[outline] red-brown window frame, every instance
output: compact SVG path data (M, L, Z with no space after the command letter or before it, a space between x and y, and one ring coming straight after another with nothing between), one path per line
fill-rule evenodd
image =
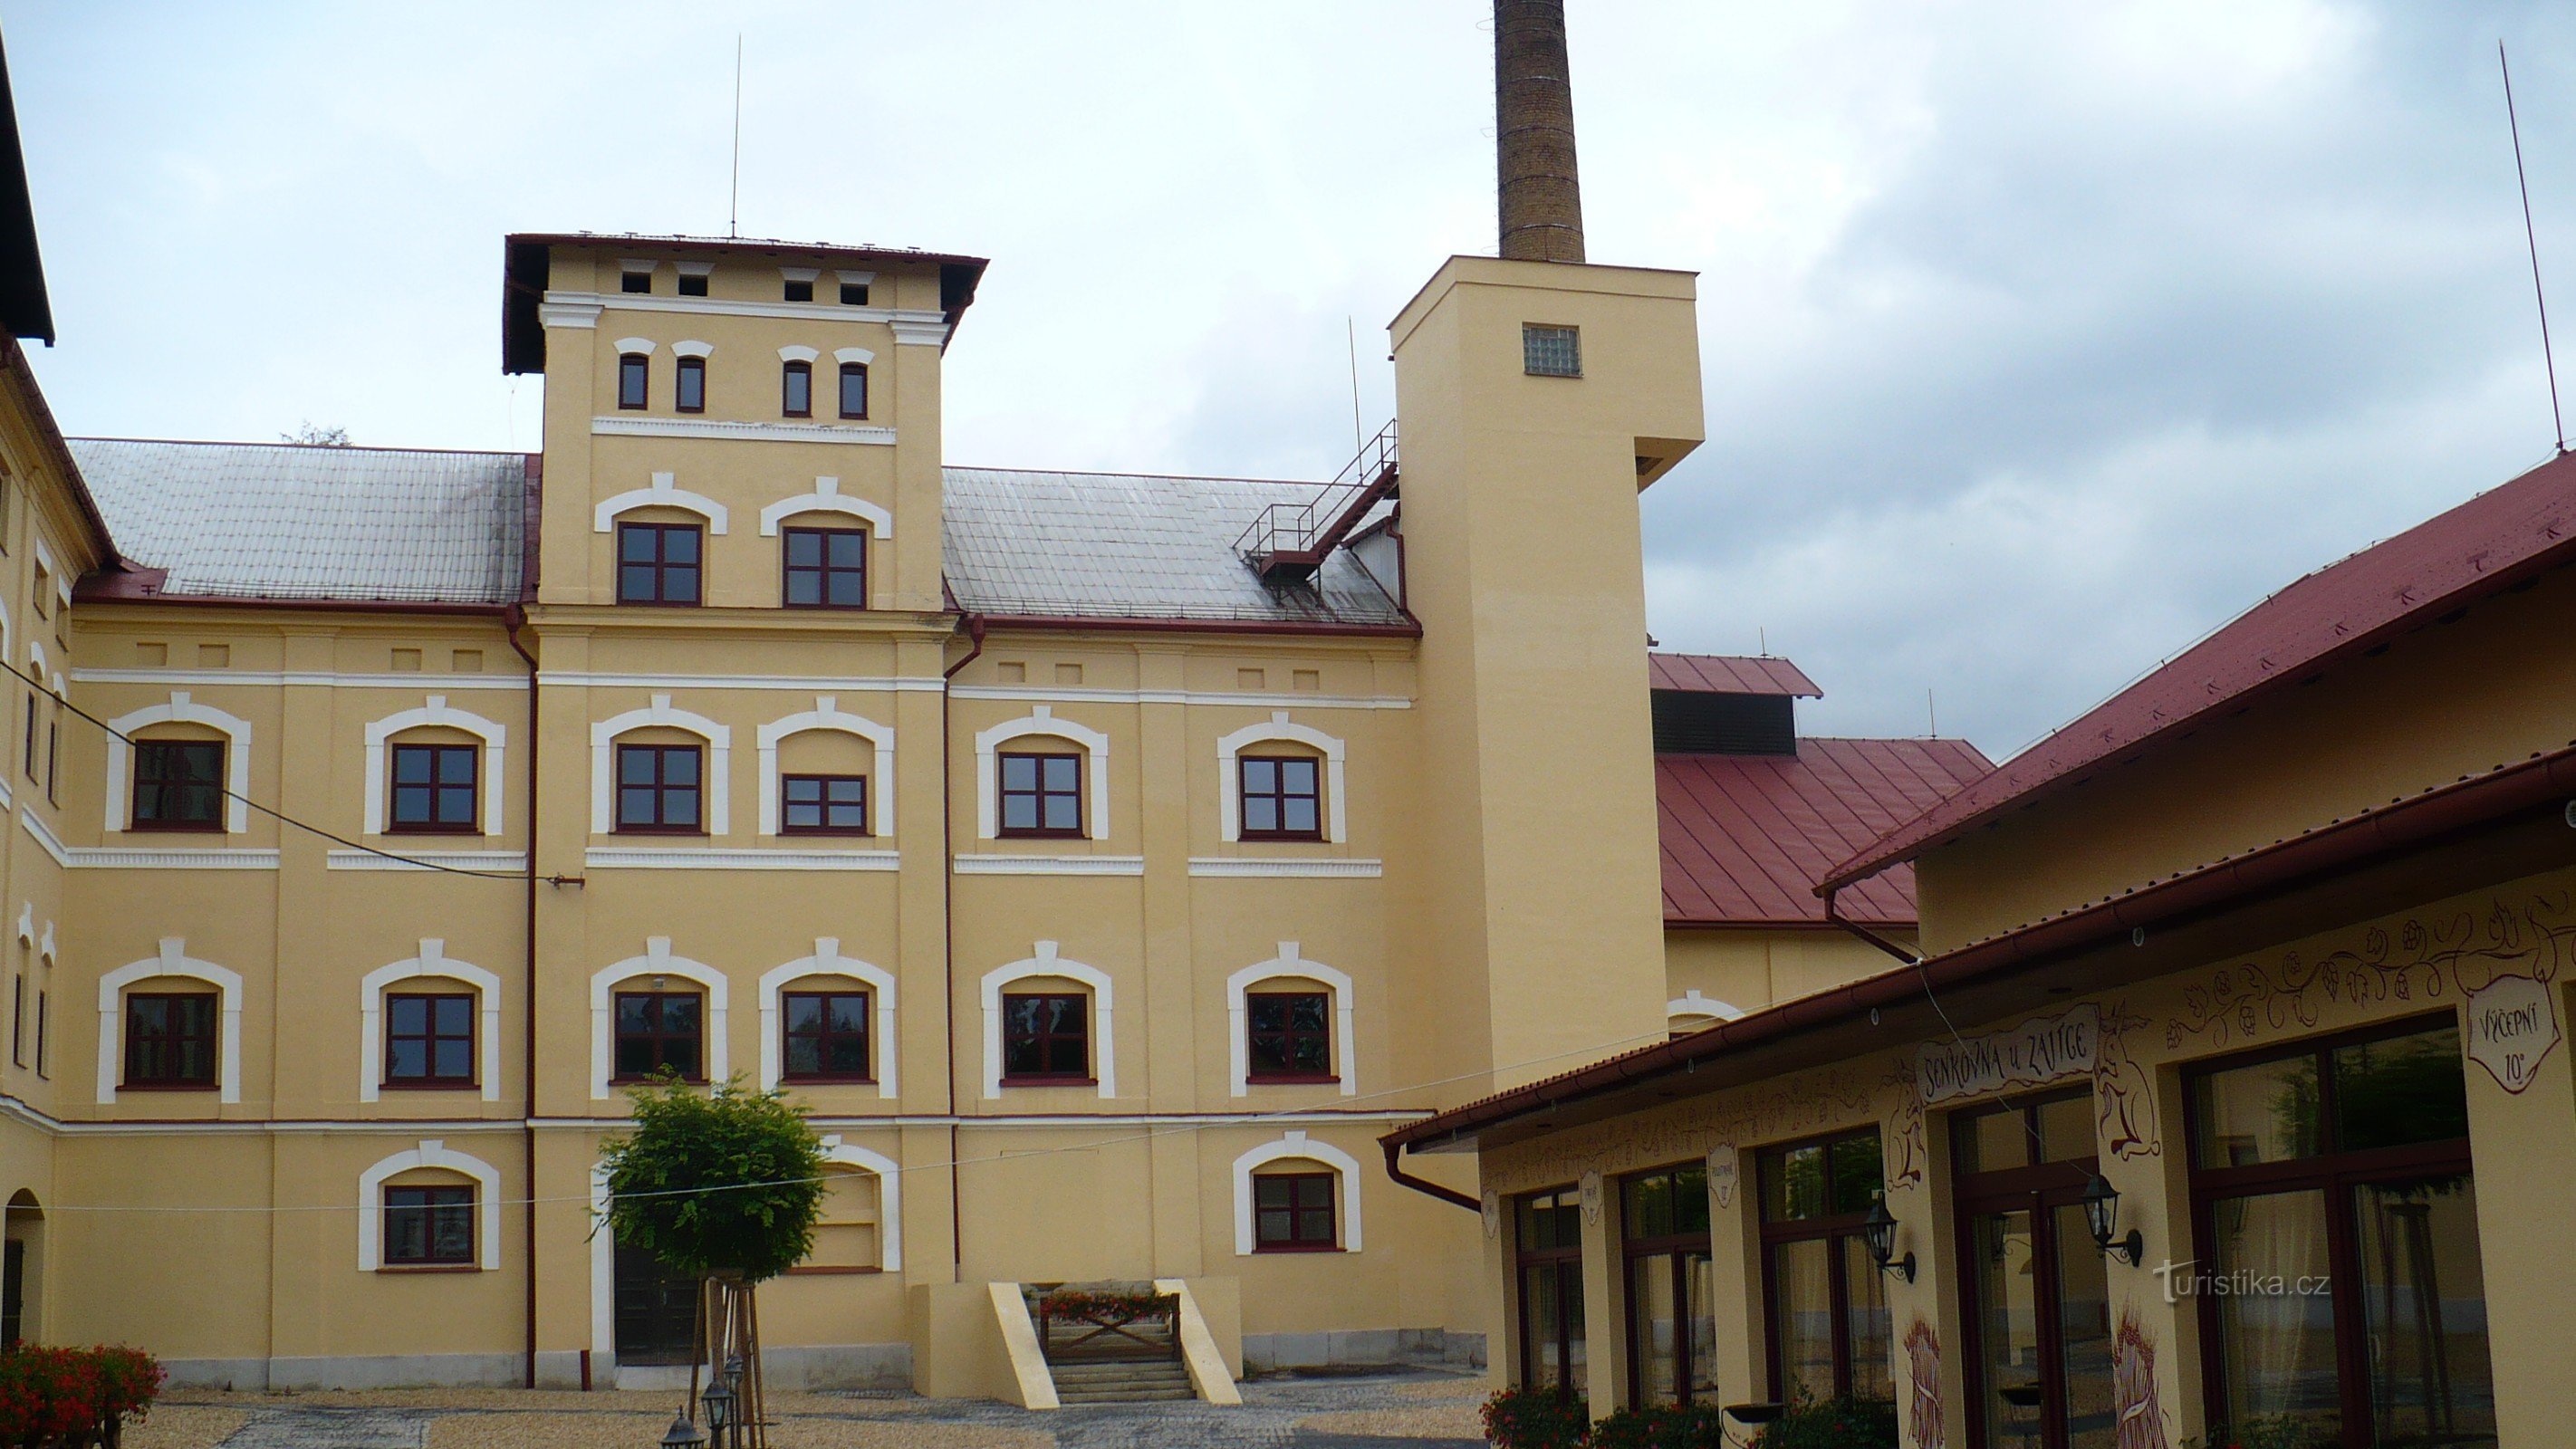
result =
M641 353L620 353L616 383L617 406L621 410L643 410L649 407L651 369L649 356ZM630 372L635 382L631 402L628 384Z
M1531 1330L1531 1296L1527 1287L1532 1270L1544 1271L1553 1276L1560 1305L1559 1324L1566 1322L1561 1305L1567 1301L1582 1303L1583 1248L1580 1240L1580 1205L1555 1204L1555 1211L1573 1211L1577 1216L1576 1242L1539 1248L1524 1240L1530 1205L1542 1199L1554 1200L1579 1195L1577 1184L1563 1184L1513 1197L1508 1208L1513 1239L1514 1295L1521 1387L1535 1387L1538 1345ZM1585 1396L1572 1371L1572 1334L1561 1332L1548 1344L1555 1362L1559 1400L1569 1402ZM1592 1329L1587 1316L1584 1327L1587 1361L1592 1350Z
M1087 837L1087 802L1084 789L1085 757L1079 752L1049 751L1000 751L995 758L996 828L997 837L1075 839ZM1050 791L1046 786L1047 762L1053 760L1072 761L1075 787L1069 791ZM1068 827L1046 827L1048 799L1069 795L1074 803L1074 823ZM1015 827L1009 824L1009 801L1016 796L1035 799L1037 826ZM1034 760L1034 790L1015 790L1008 785L1010 760Z
M132 779L128 829L134 831L222 833L225 829L230 741L225 740L163 739L132 742ZM164 815L148 817L143 813L147 790L160 793L193 788L211 791L212 814L204 819L174 819ZM189 779L172 780L158 767L163 751L211 751L216 770L212 782ZM156 799L156 804L166 808L166 799ZM147 771L146 760L154 762L154 768Z
M1612 1193L1621 1230L1619 1260L1623 1299L1621 1335L1628 1368L1627 1394L1632 1408L1644 1408L1644 1347L1635 1286L1638 1262L1658 1258L1669 1259L1675 1318L1675 1404L1685 1407L1704 1400L1708 1393L1693 1386L1691 1368L1695 1348L1687 1282L1690 1255L1714 1260L1713 1214L1707 1212L1705 1163L1673 1163L1620 1176ZM1650 1236L1630 1236L1632 1199L1638 1187L1649 1179L1669 1179L1673 1184L1676 1219L1680 1218L1681 1187L1697 1173L1703 1227Z
M1237 756L1238 834L1243 840L1316 841L1324 840L1324 762L1314 756L1249 754ZM1288 801L1305 800L1311 803L1315 822L1311 829L1297 830L1285 828L1257 829L1250 826L1250 802L1257 797L1272 801L1275 821L1286 822ZM1311 793L1289 790L1285 766L1293 763L1305 766L1313 773L1314 787ZM1251 767L1258 764L1272 765L1277 789L1255 792L1251 787Z
M675 373L674 410L679 413L696 414L705 412L706 363L704 357L684 356L676 360ZM693 381L696 391L694 405L690 400Z
M862 990L811 990L780 993L781 1080L789 1082L860 1084L874 1083L873 993ZM860 1044L863 1067L856 1073L827 1071L796 1071L790 1064L793 1059L792 1043L800 1036L816 1041L817 1060L827 1059L830 1043L855 1037ZM851 997L860 1001L860 1027L855 1033L831 1030L831 1000ZM802 1032L795 1029L793 1003L801 999L823 1001L820 1029Z
M785 835L865 837L874 834L867 777L863 775L823 774L784 774L780 776L779 833ZM858 788L859 825L853 826L825 824L801 825L794 822L793 812L802 803L791 800L792 787L804 783L820 783L824 799L814 804L828 822L834 803L829 799L831 787L836 784L855 784Z
M838 367L838 390L836 396L839 417L846 420L865 420L869 414L869 369L866 363L844 362ZM849 407L851 382L857 381L859 407L854 411Z
M480 833L481 746L443 742L395 742L387 749L385 833L460 834ZM467 816L462 822L437 819L442 792L461 788L440 778L444 762L461 755L468 761L468 778L463 788L467 793ZM401 762L406 753L427 751L430 755L431 780L427 785L401 783ZM400 805L404 790L425 790L430 793L431 819L425 822L402 821Z
M394 1090L451 1090L475 1088L479 1083L478 1002L471 993L451 991L385 993L381 1011L384 1028L382 1088ZM418 1075L397 1075L395 1043L399 1040L422 1041L428 1070ZM462 1076L437 1072L437 1049L440 1042L461 1039L466 1047L466 1066ZM425 1029L422 1033L399 1032L396 1027L396 1002L419 1001L434 1003L426 1008ZM436 1002L452 1000L466 1002L466 1024L462 1033L443 1033L438 1030Z
M702 744L617 743L612 751L613 834L648 834L703 835L710 833L706 818L706 760ZM684 784L669 783L666 760L681 753L696 757L694 780ZM630 821L626 810L628 790L649 790L653 804L650 820ZM625 765L629 757L648 754L655 760L651 782L629 785ZM667 800L682 793L695 797L694 822L671 823Z
M221 1076L221 999L219 993L198 991L127 992L121 1007L121 1090L154 1091L184 1091L217 1090ZM202 1031L165 1031L147 1036L138 1031L136 1007L145 1002L174 1002L183 1000L203 1004ZM156 1074L138 1074L137 1065L147 1043L161 1042L165 1062L175 1058L177 1044L192 1040L202 1041L206 1071L202 1077L176 1075L167 1071Z
M867 608L869 535L866 529L790 527L780 530L781 606L800 609L855 610ZM821 562L810 566L793 562L793 539L810 536L819 540ZM856 574L859 603L834 603L830 598L835 577ZM855 538L859 540L859 562L854 566L833 564L832 557L835 538ZM813 575L818 596L814 602L795 601L793 585L799 575Z
M615 598L620 606L665 607L702 607L705 596L706 557L703 525L694 524L620 521L614 535ZM693 538L694 560L675 564L669 557L669 538L683 534ZM627 556L627 538L648 535L655 539L652 559L630 561ZM648 595L630 595L627 589L628 568L649 569L653 587ZM671 578L683 569L693 577L690 597L671 597Z
M802 360L788 360L782 366L781 416L795 418L809 418L813 416L812 363ZM805 397L803 408L795 407L795 383L800 377L803 381Z
M1334 1003L1330 991L1302 990L1247 991L1245 998L1247 1083L1255 1084L1333 1083L1339 1080L1334 1059ZM1263 1002L1291 1002L1303 999L1320 1000L1323 1004L1323 1026L1311 1031L1286 1027L1265 1030L1258 1024ZM1264 1038L1276 1038L1282 1045L1283 1059L1293 1060L1295 1042L1310 1038L1321 1042L1326 1067L1322 1072L1301 1071L1291 1067L1264 1069L1259 1063L1260 1045Z
M478 1258L476 1188L458 1184L405 1184L381 1189L380 1267L390 1269L451 1269L477 1266ZM461 1214L465 1227L463 1251L440 1253L435 1228L440 1214ZM422 1253L398 1255L405 1238L394 1230L397 1212L420 1214ZM397 1195L412 1200L397 1202Z
M654 1081L669 1064L667 1051L659 1044L693 1038L697 1048L695 1069L680 1075L680 1081L701 1085L707 1081L708 1036L711 1029L706 993L695 991L647 990L613 992L611 1002L611 1081L620 1084ZM622 1071L620 1047L629 1040L647 1040L655 1043L655 1070L640 1074ZM673 1000L688 1000L697 1004L697 1026L694 1032L670 1031L661 1025L662 1003ZM624 1002L641 999L652 1003L653 1027L638 1033L624 1030Z
M1255 1253L1306 1253L1343 1251L1340 1241L1339 1174L1329 1171L1254 1173L1252 1177ZM1283 1239L1266 1237L1261 1190L1267 1184L1282 1184L1288 1188L1288 1201L1283 1210L1289 1215L1290 1236ZM1325 1234L1319 1239L1306 1232L1317 1209L1300 1205L1297 1197L1302 1186L1319 1182L1323 1185L1323 1206L1319 1210Z
M1779 1308L1776 1244L1791 1241L1820 1239L1827 1243L1829 1317L1835 1397L1850 1397L1853 1381L1850 1347L1852 1306L1841 1240L1860 1237L1868 1215L1865 1209L1774 1221L1768 1215L1769 1173L1779 1172L1788 1152L1810 1146L1824 1146L1827 1154L1823 1171L1829 1203L1835 1179L1832 1149L1841 1142L1869 1138L1885 1148L1879 1129L1872 1125L1767 1145L1756 1152L1756 1215L1759 1221L1761 1304L1770 1397L1778 1401L1786 1393L1781 1336L1776 1330Z
M1096 1085L1095 1066L1094 1015L1088 993L1055 991L1049 992L1006 993L1002 997L1002 1085ZM1076 1002L1081 1010L1081 1026L1078 1033L1050 1030L1031 1033L1014 1030L1012 1003L1029 999ZM1009 1065L1013 1043L1034 1041L1049 1044L1067 1040L1079 1040L1083 1065L1078 1071L1054 1068L1038 1072L1012 1072ZM1053 1058L1054 1052L1042 1045L1042 1056Z

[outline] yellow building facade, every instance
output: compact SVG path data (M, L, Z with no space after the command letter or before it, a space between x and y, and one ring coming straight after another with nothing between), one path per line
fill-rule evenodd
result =
M763 1292L772 1379L1019 1396L990 1284L1177 1279L1232 1371L1335 1362L1481 1362L1486 1323L1474 1219L1378 1171L1376 1137L1427 1112L1667 1034L1718 978L1677 986L1656 901L1656 809L1636 498L1701 436L1692 279L1672 272L1454 258L1393 322L1402 436L1343 486L950 469L941 457L941 366L984 263L908 251L574 234L509 239L504 364L545 381L542 455L78 439L56 447L37 404L11 411L6 569L16 825L2 846L17 1051L0 1067L0 1143L24 1337L142 1344L188 1383L657 1383L685 1354L685 1289L594 1232L599 1154L651 1070L788 1087L825 1135L837 1176L815 1258ZM177 1256L152 1294L128 1291L132 1265ZM1434 1168L1451 1195L1474 1201L1474 1174Z

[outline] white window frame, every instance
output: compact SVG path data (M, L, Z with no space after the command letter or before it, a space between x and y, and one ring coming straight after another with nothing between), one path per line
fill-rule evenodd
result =
M707 742L707 759L703 777L708 835L721 838L729 833L730 727L698 714L674 707L670 694L653 694L647 707L624 712L592 723L592 834L615 834L615 743L621 735L648 727L670 727L697 735Z
M821 1138L824 1159L830 1163L871 1174L879 1180L879 1217L878 1221L879 1271L889 1273L902 1271L901 1230L901 1166L890 1157L849 1143L836 1134Z
M1052 705L1036 705L1029 715L997 724L976 733L979 839L998 839L999 792L997 755L1003 743L1034 736L1061 738L1084 749L1086 761L1085 837L1094 840L1109 839L1108 760L1110 740L1108 734L1054 715Z
M1301 958L1297 941L1281 941L1275 958L1239 969L1226 980L1231 1073L1231 1096L1249 1096L1248 996L1253 987L1271 979L1302 978L1324 982L1332 992L1335 1020L1335 1066L1341 1096L1357 1094L1353 983L1349 975L1326 964Z
M1034 956L986 972L980 981L984 1046L984 1098L994 1101L1002 1097L1003 1045L1001 1002L1004 987L1026 979L1057 976L1079 982L1091 990L1091 1024L1093 1064L1098 1096L1104 1100L1116 1097L1116 1071L1114 1021L1114 985L1108 974L1094 967L1058 955L1058 942L1043 939L1034 943Z
M99 982L99 1020L96 1099L103 1105L117 1102L123 1054L123 999L127 987L138 981L162 977L192 978L217 986L219 997L218 1101L229 1105L241 1102L243 977L233 970L188 956L183 937L160 938L158 955L136 961L105 974Z
M783 1075L782 996L786 988L808 977L838 975L865 981L872 992L870 1057L880 1099L896 1099L899 1095L897 1052L896 982L892 973L867 961L842 955L838 938L816 938L813 954L773 967L758 979L758 1002L761 1037L760 1088L767 1091L778 1086Z
M873 753L867 800L870 834L877 839L890 840L894 837L894 732L892 727L838 709L835 695L817 695L814 708L759 725L755 731L759 779L758 833L766 838L780 836L782 820L780 746L789 737L807 732L827 731L843 733L868 741Z
M621 492L601 501L594 510L594 532L602 534L613 533L616 519L625 513L651 507L666 507L694 513L706 519L709 533L714 536L726 536L729 524L729 511L726 505L702 494L676 487L676 474L669 472L652 472L649 487Z
M1258 1145L1235 1158L1232 1167L1234 1191L1235 1249L1238 1257L1257 1254L1253 1181L1257 1169L1282 1160L1307 1160L1331 1169L1338 1175L1341 1211L1337 1231L1337 1250L1355 1254L1363 1249L1361 1175L1356 1158L1331 1144L1310 1138L1304 1130L1291 1130L1278 1140Z
M613 1097L614 1056L613 1001L616 986L641 977L668 976L681 978L701 987L706 994L705 1071L709 1082L723 1082L729 1074L728 1033L728 979L722 971L697 961L671 954L669 937L648 937L645 954L620 961L595 972L589 981L592 1022L592 1099L605 1102Z
M472 734L482 741L478 762L480 795L476 835L487 837L501 836L505 828L507 726L475 714L448 706L445 695L430 695L423 707L400 711L365 725L364 834L384 834L387 826L389 747L397 734L417 728L446 727Z
M133 748L128 741L135 731L161 724L186 723L209 727L226 736L227 746L225 834L247 832L250 755L253 733L250 721L194 700L188 691L174 691L167 703L146 706L109 720L103 829L111 833L125 833L130 825Z
M1221 813L1221 840L1230 843L1241 841L1241 783L1237 760L1246 747L1266 741L1294 742L1322 752L1325 765L1323 839L1334 844L1347 840L1345 801L1345 746L1342 740L1306 725L1291 723L1288 710L1277 710L1268 721L1245 726L1220 737L1217 743Z
M764 506L759 512L759 534L765 537L777 536L784 519L807 513L834 513L860 519L870 527L871 541L892 538L894 522L891 512L865 499L840 493L840 478L830 475L816 475L812 492L780 499Z
M373 1273L381 1268L382 1188L389 1179L406 1171L429 1169L454 1172L470 1178L477 1186L477 1270L494 1271L500 1267L500 1176L494 1167L478 1158L446 1147L441 1139L422 1140L416 1148L386 1156L362 1172L358 1181L358 1270Z
M359 1096L361 1103L381 1100L384 1043L382 1010L385 990L394 983L419 979L450 980L474 986L477 996L477 1083L482 1101L499 1101L501 979L494 972L445 956L443 939L422 938L417 956L381 966L367 973L361 980L361 1016L362 1030Z

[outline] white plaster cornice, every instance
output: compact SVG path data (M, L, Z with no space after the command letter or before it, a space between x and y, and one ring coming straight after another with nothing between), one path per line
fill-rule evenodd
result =
M594 416L591 430L594 435L827 443L892 447L897 441L895 429L889 426L804 422L728 420L691 417Z

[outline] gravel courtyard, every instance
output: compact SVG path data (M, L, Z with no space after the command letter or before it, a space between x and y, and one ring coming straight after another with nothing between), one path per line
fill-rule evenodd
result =
M1475 1414L1485 1389L1477 1378L1419 1372L1366 1377L1272 1378L1244 1383L1242 1408L1217 1408L1197 1403L1088 1406L1037 1414L995 1403L836 1393L775 1394L771 1397L772 1449L1206 1449L1484 1449ZM124 1437L126 1449L649 1449L669 1426L680 1396L674 1393L481 1391L243 1394L175 1391Z

